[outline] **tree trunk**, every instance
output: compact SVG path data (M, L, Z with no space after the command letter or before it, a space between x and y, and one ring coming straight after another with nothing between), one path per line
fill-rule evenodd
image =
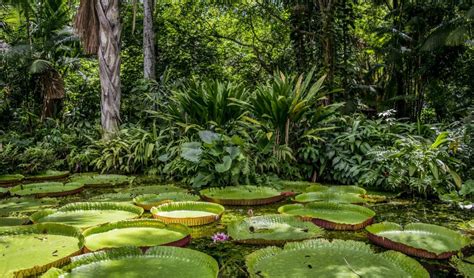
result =
M101 84L101 122L104 132L104 138L112 138L119 128L120 116L121 88L120 77L120 66L121 62L120 53L120 44L121 28L119 14L119 0L97 0L97 13L100 25L99 32L99 47L98 52L100 80Z
M147 79L156 79L155 68L156 59L155 54L155 35L153 27L153 20L154 0L144 0L143 3L144 8L143 35L144 60L144 77Z

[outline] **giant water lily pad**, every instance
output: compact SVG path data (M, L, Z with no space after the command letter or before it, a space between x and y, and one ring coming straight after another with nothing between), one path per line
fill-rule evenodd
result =
M140 195L134 198L133 201L136 205L148 210L155 206L174 201L197 201L200 199L199 196L186 193L182 192L166 192L168 193L154 194L146 194Z
M8 194L9 192L10 191L6 188L0 187L0 197L2 197Z
M107 193L99 195L94 196L90 198L91 201L104 202L123 202L132 203L133 201L132 202L133 196L129 193L125 193L120 192L116 193Z
M13 195L22 196L34 196L38 198L49 196L50 197L55 197L76 194L82 191L85 185L76 182L72 182L64 184L60 182L41 182L43 183L38 183L24 184L18 185L10 189L10 193Z
M70 180L73 182L78 182L83 184L88 187L103 187L118 186L130 184L134 179L134 177L124 176L126 175L104 174L79 174L71 177Z
M73 227L61 224L53 223L47 223L27 226L12 227L0 230L0 277L16 277L31 276L46 271L49 267L62 265L68 262L70 256L80 254L82 246L83 240L82 236L79 230Z
M294 201L301 203L306 203L318 201L321 202L345 203L350 204L362 204L368 202L357 194L351 193L340 193L323 191L321 192L311 192L305 193L295 196Z
M322 192L320 191L327 192L344 193L365 194L367 193L365 189L357 186L349 185L336 185L328 186L316 184L317 185L313 185L306 188L306 192Z
M277 210L281 213L286 214L296 215L321 227L333 230L356 230L361 229L372 223L375 215L375 212L365 207L351 204L343 204L319 202L312 203L304 204L298 204L284 205Z
M140 216L143 212L143 209L130 204L109 202L85 202L83 203L72 203L55 210L51 209L35 212L30 218L34 223L53 222L63 223L82 228L85 228L105 223L129 219L136 218Z
M0 175L0 187L9 187L19 183L24 179L24 176L20 174L7 174L3 175Z
M0 227L17 226L26 224L30 221L28 217L0 217Z
M152 208L151 211L154 217L166 223L180 223L189 226L194 226L208 224L219 220L226 208L218 204L204 202L184 201L182 202L178 202L166 203Z
M287 196L273 188L269 187L245 186L229 186L231 187L217 188L211 188L199 191L203 200L221 204L226 205L261 205L268 204L279 201L285 198Z
M255 251L246 257L246 264L251 278L269 277L267 278L280 277L296 277L301 278L326 277L330 278L349 277L380 278L397 278L401 277L424 278L429 278L429 273L415 260L401 253L393 251L388 251L377 254L366 244L362 242L347 240L334 240L331 242L321 239L317 239L300 242L287 243L283 248L273 247L269 247Z
M321 184L307 181L295 181L281 180L283 181L279 181L276 183L276 187L284 191L289 191L298 193L305 192L306 188L307 188L314 185L319 185Z
M50 198L35 199L31 198L19 198L15 197L0 201L0 215L8 215L12 213L23 213L36 211L42 209L53 207L60 203L56 199Z
M55 269L48 273L48 277L155 277L184 277L217 278L219 269L217 262L211 257L204 253L190 249L166 246L158 246L148 249L143 255L140 249L131 247L124 247L106 251L101 251L82 255L73 258L71 264L67 265L61 270Z
M322 236L323 230L311 223L302 220L295 216L285 215L266 215L264 216L256 216L233 222L228 227L228 233L234 241L249 244L261 244L272 245L283 244L289 241L299 241Z
M178 187L172 184L167 184L169 185L155 185L139 186L135 186L124 189L119 192L128 193L130 193L132 197L145 194L158 194L170 192L184 192L187 190L186 189Z
M400 251L409 255L434 259L445 259L450 257L458 252L465 247L471 244L471 240L457 232L441 226L422 223L412 223L408 224L403 227L398 224L390 222L384 222L365 227L369 233L368 236L370 240L386 248Z
M30 176L25 177L26 180L35 181L43 181L54 180L63 179L68 177L70 173L69 171L61 171L51 170L47 170L47 171L40 173L36 175Z
M126 246L147 247L162 245L185 246L190 240L190 233L189 228L181 224L166 224L158 220L146 219L139 219L135 220L129 220L109 223L87 229L83 233L85 240L85 248L89 251L95 251L103 249L122 247Z

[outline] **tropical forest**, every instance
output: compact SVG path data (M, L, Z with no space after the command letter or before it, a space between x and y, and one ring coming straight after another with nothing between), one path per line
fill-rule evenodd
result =
M243 1L173 0L0 0L0 277L248 278L474 278L474 0L247 0Z

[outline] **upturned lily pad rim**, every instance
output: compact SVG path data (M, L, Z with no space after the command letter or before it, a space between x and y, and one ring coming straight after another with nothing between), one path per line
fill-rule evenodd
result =
M291 214L290 211L305 208L318 210L316 209L335 210L350 210L364 215L367 219L362 222L354 224L334 221L321 218L311 217L313 216L297 215L301 218L306 221L311 221L315 224L323 228L331 230L358 230L363 228L369 225L373 222L375 216L375 212L370 209L363 206L356 205L350 204L343 204L324 202L311 202L313 203L301 204L291 204L282 206L278 208L278 212L284 214Z
M295 196L293 200L298 203L322 202L340 203L357 204L364 204L368 202L359 195L360 194L350 193L335 192L327 191L320 191L318 192L308 192L300 194Z
M329 192L346 193L363 194L367 194L367 191L363 188L358 186L352 185L328 185L316 184L306 188L305 192L317 192L324 191Z
M71 259L71 263L65 266L60 270L54 270L49 273L48 277L59 277L71 271L75 268L102 261L118 259L124 259L134 257L152 257L156 258L165 257L169 258L172 257L178 258L178 262L182 262L184 259L188 261L195 261L197 265L201 266L210 270L214 278L218 278L219 267L217 261L210 256L202 252L186 248L166 246L156 246L148 249L143 253L141 249L136 247L127 247L115 248L110 250L93 252L74 257Z
M47 170L47 171L40 173L36 175L28 176L25 177L25 180L32 181L43 181L54 180L63 179L67 178L70 174L71 173L67 170L63 171L51 170Z
M231 222L227 228L228 234L232 239L234 241L238 243L258 245L281 245L287 242L307 240L313 238L319 237L325 232L320 228L312 223L301 220L298 216L275 214L271 214L267 215L257 216ZM269 238L255 237L251 237L251 233L245 233L245 230L251 220L271 221L278 223L285 223L298 228L304 228L308 230L308 237L300 239L291 239L289 236L288 239L272 239L272 233L268 234ZM243 230L239 228L244 228Z
M391 222L382 222L368 226L365 228L368 233L368 238L373 242L386 248L396 250L409 255L425 258L434 259L445 259L449 258L468 246L472 244L472 241L468 238L457 232L448 228L436 225L424 223L410 223L404 226ZM458 241L460 244L460 248L452 249L441 252L437 252L434 250L423 249L408 245L380 235L378 234L389 231L398 231L402 232L407 231L423 231L435 234L444 234L454 241Z
M0 175L0 187L10 187L15 185L20 182L26 177L20 174L6 174L4 175Z
M57 212L79 211L84 210L118 210L127 211L132 213L137 214L137 217L141 216L144 212L143 208L138 207L131 204L126 203L110 202L81 202L79 203L71 203L63 206L57 209L47 209L36 212L31 215L30 218L33 223L37 223L41 219L47 216Z
M107 232L112 230L126 228L150 228L165 229L180 233L184 236L182 238L176 241L169 242L165 244L161 244L161 246L174 246L181 247L185 246L190 242L191 238L191 233L190 229L186 226L178 223L171 223L167 224L155 219L132 219L128 220L106 223L96 226L85 229L82 234L86 240L88 236ZM84 252L90 252L87 246L87 241L85 241ZM153 246L136 246L144 250L145 250Z
M371 256L377 256L381 259L393 263L398 268L402 269L413 277L418 278L430 278L429 274L419 262L401 253L394 251L386 251L382 253L375 253L368 244L359 241L349 240L343 240L335 239L331 241L324 239L312 239L300 242L287 242L283 248L275 247L269 247L258 250L246 256L246 265L251 278L258 278L262 276L255 275L256 269L260 262L267 259L271 259L281 253L295 251L304 252L305 249L324 249L325 252L332 250L338 251L346 249L348 250L360 252L361 255L367 254Z
M216 203L224 205L246 206L251 205L264 205L273 203L282 200L288 196L271 187L261 186L246 185L244 186L231 186L219 188L211 188L205 189L200 191L201 198L205 201ZM225 194L232 191L242 191L263 192L268 193L266 197L246 198L226 197ZM221 195L213 196L213 193L217 193Z
M37 223L39 224L17 226L13 226L0 230L0 237L7 236L34 234L42 235L47 234L66 236L78 239L78 247L77 251L65 257L56 260L45 265L39 265L19 270L13 272L14 277L33 276L41 273L52 267L59 267L69 262L71 257L81 254L84 243L84 238L81 232L78 228L72 226L59 223Z
M172 202L178 197L178 201L197 201L200 199L199 196L184 192L164 192L166 193L154 194L142 194L137 196L132 199L134 204L143 208L146 210L150 210L152 207L160 205L165 203ZM149 200L158 200L154 202L149 202Z
M65 183L59 182L41 182L39 183L35 183L23 184L17 185L9 190L11 195L22 196L26 197L29 196L33 196L37 198L48 197L57 197L71 195L76 194L80 192L84 189L84 184L76 182ZM41 186L46 187L48 186L61 188L64 190L54 191L48 191L32 193L28 192L29 188L39 187Z
M220 220L225 209L222 205L213 203L206 202L192 201L179 201L177 202L167 203L154 207L150 210L154 218L158 219L166 223L179 223L184 224L188 226L196 226L208 224ZM175 211L178 210L182 210L201 211L213 213L214 215L194 217L179 218L175 217L171 217L158 215L159 212L164 212Z

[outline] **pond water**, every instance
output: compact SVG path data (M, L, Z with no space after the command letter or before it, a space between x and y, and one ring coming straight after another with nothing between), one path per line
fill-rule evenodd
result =
M278 207L292 202L286 200L275 204L260 206L225 206L226 210L221 220L216 223L192 228L192 241L189 247L211 255L218 261L221 268L221 277L248 277L245 268L245 256L262 247L224 242L213 243L211 236L220 231L226 233L226 228L229 223L252 215L256 216L270 214L276 214ZM375 222L390 221L402 224L413 222L421 222L441 225L459 231L458 225L473 218L472 211L461 209L454 205L437 202L422 200L390 198L387 203L370 204L369 207L376 212ZM418 259L430 273L432 277L456 277L456 272L445 259L441 261ZM59 205L78 201L87 201L96 196L106 193L111 197L118 189L88 189L77 195L59 198ZM323 238L332 239L350 239L369 243L365 230L347 232L343 231L325 231ZM372 245L375 251L384 251L383 248ZM151 218L151 213L145 213L142 218ZM9 216L25 215L12 212Z

